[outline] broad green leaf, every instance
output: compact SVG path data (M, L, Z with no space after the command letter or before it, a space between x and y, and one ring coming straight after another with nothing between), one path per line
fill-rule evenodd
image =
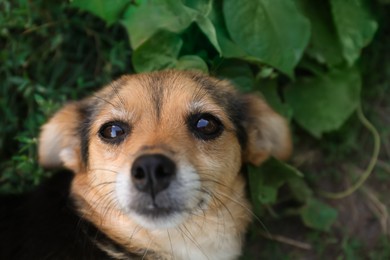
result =
M321 63L325 63L330 66L333 66L342 62L343 60L342 49L336 29L334 25L329 3L328 1L297 0L295 0L305 16L310 19L311 25L311 34L310 43L306 51L306 53Z
M144 72L165 69L174 67L176 63L180 50L182 46L183 42L179 36L173 33L168 32L164 31L161 31L156 34L134 51L132 59L134 67L137 72Z
M367 46L372 39L378 27L377 23L372 16L369 9L368 1L364 0L330 0L332 12L339 37L342 45L344 58L348 61L349 65L352 65L358 58L363 47Z
M245 92L253 91L254 87L255 79L252 71L248 63L242 61L236 60L226 60L217 68L217 75L222 78L226 79L230 81L242 91Z
M282 101L278 93L277 89L278 85L277 84L277 80L263 80L258 83L257 84L256 89L260 91L264 96L266 100L274 110L286 118L286 119L291 120L293 112L291 106L287 103Z
M228 34L222 12L222 8L219 1L214 1L211 11L208 16L213 24L215 28L216 32L217 40L221 49L222 56L228 58L249 58L249 55L239 46L231 40Z
M354 67L341 70L333 70L327 74L315 76L307 78L301 78L292 84L286 91L286 97L287 101L291 106L293 110L294 119L304 128L313 135L319 138L325 132L336 130L342 125L355 110L359 103L361 86L361 80L359 71Z
M73 0L71 2L72 6L77 7L83 10L88 11L98 16L107 22L109 25L116 22L120 19L120 15L129 4L129 0L112 0L108 1L102 0Z
M195 20L196 12L190 8L186 7L181 1L171 0L154 0L152 1L143 1L137 6L130 6L125 13L124 18L122 22L128 32L132 48L136 49L139 47L157 32L163 30L171 32L180 33L184 30Z
M302 219L305 225L309 227L323 231L328 231L336 219L337 217L337 211L331 207L312 197L300 211Z
M208 67L204 60L198 56L194 55L188 55L180 57L175 66L176 69L183 70L200 71L204 73L208 73Z
M211 43L220 54L222 54L222 51L219 42L218 42L216 30L213 24L209 18L203 15L201 15L199 14L196 18L196 22L199 27L201 30L207 37Z
M233 0L225 0L223 3L223 9L227 28L231 37L245 52L289 75L292 76L294 68L300 59L307 44L309 39L310 27L308 20L300 14L293 1L289 0L276 0L272 1L266 0L243 0L239 1Z
M293 167L282 162L274 158L271 158L259 167L249 167L249 179L251 194L254 199L254 203L271 204L276 202L278 189L287 181L294 178L302 177L302 174L298 170Z
M216 30L213 24L208 16L212 8L212 1L210 0L184 0L184 4L197 12L196 18L195 19L196 23L201 30L206 36L217 51L221 54L221 49L217 39L217 35Z
M212 6L212 0L183 0L183 3L187 6L198 11L200 13L204 15L208 15L211 10Z

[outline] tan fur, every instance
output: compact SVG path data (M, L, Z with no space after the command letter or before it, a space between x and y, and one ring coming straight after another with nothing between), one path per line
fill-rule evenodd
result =
M50 168L56 168L62 165L77 172L79 171L80 145L80 140L74 137L77 136L77 126L81 120L79 113L77 112L79 104L77 103L71 103L66 105L59 111L56 114L49 122L42 127L39 142L39 162L43 167Z
M284 119L277 114L259 97L248 95L242 97L248 106L249 117L244 125L248 135L248 145L243 152L235 132L235 127L226 111L216 103L214 99L191 78L194 74L182 72L160 72L152 74L143 74L123 77L95 94L103 104L96 113L95 118L90 127L90 134L88 167L82 167L80 142L77 131L82 117L78 111L81 106L89 103L92 98L65 106L42 128L39 151L40 163L46 167L65 166L76 173L72 186L72 194L77 200L81 214L92 222L109 236L132 252L141 253L150 258L183 259L234 259L239 256L244 232L251 218L250 207L244 195L244 180L240 171L242 164L246 162L258 165L271 155L285 160L291 151L291 143L288 128ZM205 209L193 211L176 227L150 229L142 226L120 207L116 196L119 176L129 175L133 161L140 155L154 153L164 154L179 164L196 170L202 189L211 192L213 196ZM223 122L224 130L221 136L211 142L196 139L189 131L186 122L186 114L198 109L212 113ZM119 120L130 123L131 133L120 145L112 146L102 141L97 134L102 124L111 120ZM238 95L229 83L208 78L209 81L233 95ZM161 98L161 109L158 116L152 96L158 92ZM182 178L191 180L184 170ZM194 191L194 201L199 194Z

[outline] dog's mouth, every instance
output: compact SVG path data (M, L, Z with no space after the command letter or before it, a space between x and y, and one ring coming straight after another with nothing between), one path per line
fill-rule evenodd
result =
M157 218L166 218L176 213L178 213L182 212L182 210L178 208L172 207L162 207L155 205L151 204L153 205L149 205L142 207L138 207L134 209L134 213L135 212L140 215L150 218L156 219Z
M191 213L195 211L204 209L204 208L206 204L206 200L202 198L201 198L196 205L196 207L192 208L188 208L178 207L177 205L169 206L160 206L155 203L155 202L145 205L138 205L138 207L133 208L133 211L140 215L150 218L166 218L172 215L177 214L183 213L188 212L186 213Z
M179 214L185 212L185 208L184 201L180 200L180 196L176 194L170 188L152 197L149 193L137 192L134 199L132 201L129 206L130 210L131 211L139 215L149 219L161 219L168 218L175 214Z

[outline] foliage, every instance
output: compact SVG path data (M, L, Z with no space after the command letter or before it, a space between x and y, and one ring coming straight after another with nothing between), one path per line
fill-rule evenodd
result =
M18 192L26 190L39 183L46 174L38 166L36 162L36 146L39 127L46 119L66 101L78 98L95 88L107 83L124 72L130 70L130 50L126 37L121 37L127 33L120 26L106 27L104 22L91 15L80 14L77 10L71 9L67 3L53 3L46 1L0 1L0 78L2 79L0 89L0 164L2 171L0 178L0 192Z
M74 0L69 3L51 3L47 1L8 0L0 2L0 63L1 90L0 99L1 120L0 137L0 161L3 172L0 178L0 190L4 192L15 192L25 190L41 181L45 174L36 164L36 138L41 124L66 100L75 99L108 82L122 73L151 71L172 68L190 70L197 70L230 80L244 92L259 91L276 110L294 123L294 139L313 138L320 139L341 128L360 104L362 87L361 53L363 48L370 44L378 27L379 16L372 11L379 3L366 0L330 0L322 1L300 0L223 0L117 0L113 1L93 0ZM264 209L273 206L282 196L281 190L287 188L295 205L277 214L299 215L306 226L323 231L329 231L337 215L335 210L320 200L304 175L292 166L272 158L259 168L250 168L249 175L251 187L251 195L258 215L265 215Z

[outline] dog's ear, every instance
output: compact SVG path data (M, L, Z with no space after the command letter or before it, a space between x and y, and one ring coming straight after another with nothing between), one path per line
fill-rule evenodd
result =
M263 99L255 95L244 95L243 98L246 109L246 118L244 123L244 127L246 130L248 139L246 148L245 148L243 161L258 166L270 156L283 160L287 159L291 153L292 149L291 138L287 121L281 116L271 109Z
M81 143L79 129L78 131L80 125L83 120L83 116L81 110L82 102L74 102L66 105L60 110L42 127L39 139L39 143L38 152L40 165L46 168L56 168L65 167L76 172L78 172L82 166L81 153Z

